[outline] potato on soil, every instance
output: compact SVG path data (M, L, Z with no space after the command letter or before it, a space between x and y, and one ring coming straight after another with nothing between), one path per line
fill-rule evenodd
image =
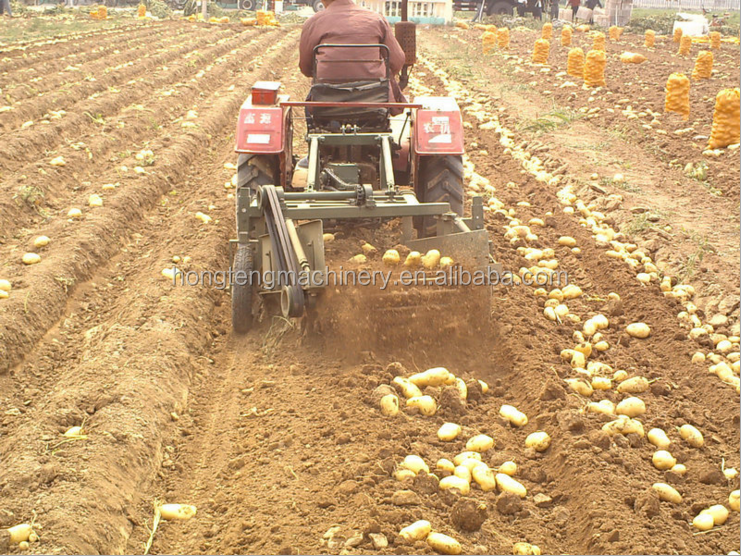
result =
M671 442L665 432L661 429L657 428L653 428L648 432L647 437L649 442L661 450L665 450L670 446Z
M473 468L472 472L471 472L473 480L478 484L482 491L487 492L495 490L497 485L496 478L494 471L484 464L482 464Z
M416 474L422 471L429 474L429 467L422 458L416 455L407 455L404 459L399 465L400 468L408 469Z
M625 415L629 417L636 417L644 414L646 411L645 403L640 399L636 397L630 397L620 401L616 407L616 411L618 415Z
M453 423L447 423L443 424L438 430L437 434L438 438L442 441L451 441L458 437L462 429L460 425Z
M382 262L388 266L397 266L400 262L400 256L397 250L393 249L388 249L384 254L382 258Z
M439 484L439 488L442 490L455 489L459 490L461 494L468 495L470 491L470 482L462 478L455 475L451 475L440 480Z
M669 502L677 504L682 502L682 498L679 492L671 486L667 484L663 483L655 483L652 487L654 491L656 491L658 495L660 500Z
M480 434L473 437L468 440L466 444L466 450L481 453L486 451L490 449L494 446L494 439L487 435Z
M729 498L729 507L735 511L739 511L740 507L740 503L741 491L739 490L735 490L730 493Z
M676 459L668 451L662 450L658 450L653 454L652 458L652 462L655 467L660 470L668 470L672 468L676 465Z
M537 431L532 433L526 438L525 443L528 448L533 448L535 451L540 452L547 450L550 445L551 441L551 437L547 433L543 431Z
M421 390L407 379L403 377L398 376L393 379L392 383L396 386L405 398L409 399L410 398L419 397L423 396Z
M409 377L409 381L421 388L429 386L437 387L446 384L452 384L455 380L455 376L443 367L435 367L420 373L417 373Z
M498 472L503 473L509 476L514 476L517 472L517 464L513 461L505 461L498 467Z
M714 525L722 525L728 520L729 512L727 508L721 504L710 506L710 507L700 513L707 513L713 517Z
M512 555L529 556L541 556L541 551L539 547L525 542L518 542L513 544Z
M416 251L411 251L407 256L405 260L403 265L405 268L412 269L418 268L422 263L422 254Z
M462 550L460 543L452 537L440 533L432 532L427 538L427 542L431 548L441 554L456 555L461 554Z
M39 248L45 247L49 244L50 240L47 236L39 236L34 239L33 243L34 247Z
M399 401L398 397L394 394L387 394L381 398L380 403L381 413L385 416L393 417L397 415L399 411Z
M4 279L0 279L0 291L10 292L12 288L12 285L10 281Z
M525 498L528 490L518 481L503 473L497 473L495 477L499 490L503 492L509 492L517 495L521 498Z
M437 410L437 404L434 398L428 395L426 395L408 398L406 403L407 407L411 407L419 409L420 413L425 416L433 416Z
M35 253L25 253L22 257L22 262L26 265L31 265L39 263L41 260L41 256Z
M647 324L643 323L632 323L627 326L626 329L627 334L631 336L636 338L643 339L647 338L650 334L650 328Z
M521 427L527 424L528 420L527 416L522 412L518 410L513 406L504 404L500 407L499 415L509 422L514 426Z
M436 268L441 258L440 252L436 249L431 249L433 250L428 251L425 255L421 257L421 261L424 268L428 270L432 270Z
M712 515L702 512L693 519L692 524L694 527L701 531L706 531L711 529L714 525L714 520Z
M682 438L691 446L697 448L701 448L704 444L704 440L703 436L698 429L691 425L685 424L680 427L679 431Z
M429 521L423 520L419 520L404 528L399 532L399 536L407 542L412 542L425 539L431 533L431 525Z
M635 394L644 392L649 389L650 384L646 378L640 376L636 376L623 381L618 385L617 390L620 393L626 393Z
M183 521L188 520L195 516L197 511L195 506L183 504L162 504L159 508L160 514L163 519L170 521Z
M32 525L23 523L25 524L16 525L6 529L9 535L9 539L11 543L16 544L23 542L28 541L31 534L32 534L33 530Z

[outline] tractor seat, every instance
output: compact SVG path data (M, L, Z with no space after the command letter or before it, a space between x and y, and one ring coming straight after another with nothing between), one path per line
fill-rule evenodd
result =
M381 79L338 83L320 82L312 85L308 97L309 101L338 103L338 106L326 107L311 107L307 109L309 129L338 130L343 124L356 125L364 131L387 131L389 127L389 110L385 108L351 108L340 106L344 102L381 103L389 102L390 91L389 79Z

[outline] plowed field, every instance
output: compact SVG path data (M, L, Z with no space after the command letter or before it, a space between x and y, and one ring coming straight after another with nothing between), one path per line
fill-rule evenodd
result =
M484 195L493 258L515 274L540 260L553 259L582 294L566 301L568 317L547 319L548 293L526 285L496 285L478 326L467 328L465 301L431 316L380 323L391 331L401 325L405 342L335 335L363 304L338 292L319 307L319 318L290 321L265 314L245 337L231 333L229 290L175 286L160 273L177 257L183 270L226 270L230 264L229 239L234 237L234 128L239 107L255 80L280 80L291 98L304 98L310 84L297 72L299 26L267 30L172 21L109 29L0 49L0 278L12 284L8 299L0 299L0 529L32 521L39 539L23 551L0 535L0 553L143 553L151 532L154 501L193 504L198 512L190 521L160 523L149 552L156 554L207 553L436 553L425 541L404 541L399 531L419 519L459 541L465 553L512 553L515 542L536 544L543 553L638 554L723 554L739 549L739 512L705 532L691 525L702 509L728 502L739 481L729 468L739 468L739 149L704 156L716 92L739 81L739 47L723 43L712 79L692 84L690 120L663 113L664 85L671 71L691 72L694 55L679 58L669 38L649 52L638 35L607 43L606 88L564 87L567 50L553 41L547 67L529 63L536 31L513 29L510 49L482 55L480 30L419 28L419 58L410 86L412 95L454 96L463 110L466 132L466 193ZM468 494L439 489L438 459L453 459L477 433L491 436L495 445L480 456L493 470L512 460L526 496L472 486ZM377 393L400 376L443 365L469 390L465 401L452 386L426 386L439 408L432 417L403 406L395 418L381 415ZM651 463L656 448L643 433L610 434L603 429L617 409L598 414L589 402L620 402L632 395L644 401L643 430L664 429L679 468L660 470ZM398 228L338 230L327 257L340 265L369 241L380 253L398 243ZM401 481L394 473L407 455L420 456L431 470ZM596 314L607 318L601 339L577 334ZM527 414L528 423L517 428L499 415L505 403ZM620 372L647 380L635 394L619 392ZM535 430L550 434L550 448L537 452L524 443ZM446 421L463 426L457 440L441 442L436 431ZM653 485L667 482L682 495L678 503L661 500ZM682 425L694 425L705 439L695 448L678 433ZM625 50L647 54L644 65L622 65L617 58ZM587 369L565 350L590 342ZM630 336L625 327L642 321L651 328L645 340ZM653 110L659 123L625 114L628 103L636 114ZM687 175L686 164L704 168L704 179ZM588 49L592 39L575 32L575 44ZM583 390L600 375L607 389ZM69 438L62 433L82 425L85 436ZM38 252L40 263L25 265L21 257ZM322 310L339 327L322 326ZM48 236L48 246L34 246L37 236ZM195 218L197 211L212 216L207 224ZM511 230L529 225L527 238ZM568 381L583 377L578 393Z

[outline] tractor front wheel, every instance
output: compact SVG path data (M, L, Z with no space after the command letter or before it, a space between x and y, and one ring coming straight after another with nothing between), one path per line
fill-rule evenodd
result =
M314 12L319 12L324 10L325 8L324 3L320 0L313 0L312 5Z
M463 212L464 193L463 188L463 166L462 157L458 155L448 155L446 156L425 156L420 159L418 182L418 196L424 203L439 202L449 202L452 211L461 216ZM420 237L430 237L436 235L436 218L431 215L418 220L417 224Z
M254 11L256 7L256 0L239 0L239 9L249 11Z

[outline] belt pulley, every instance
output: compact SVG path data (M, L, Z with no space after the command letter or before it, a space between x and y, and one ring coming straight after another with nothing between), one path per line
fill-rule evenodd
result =
M258 192L258 203L264 213L268 233L274 258L273 265L273 272L277 272L278 285L281 289L281 308L284 317L301 317L304 313L305 296L302 288L297 282L301 268L297 254L292 242L286 221L281 208L281 204L277 189L271 185L261 186Z

